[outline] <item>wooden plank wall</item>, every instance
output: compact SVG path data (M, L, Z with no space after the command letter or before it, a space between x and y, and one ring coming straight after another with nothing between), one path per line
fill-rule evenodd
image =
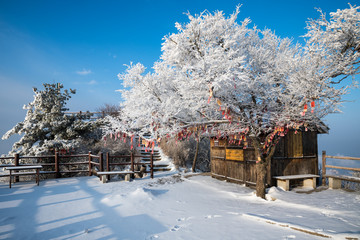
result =
M294 131L290 131L283 139L281 139L277 147L271 163L271 176L281 176L303 174L318 174L318 164L317 141L317 133L308 131L295 133ZM275 185L276 182L273 178L271 181L271 185Z
M301 174L318 174L317 133L308 131L306 132L298 132L290 131L285 137L281 139L277 146L274 156L268 167L267 182L271 187L277 183L273 180L273 176L281 176ZM254 149L250 147L243 149L242 146L230 146L224 138L215 142L213 138L211 141L211 171L215 177L231 180L236 178L239 182L256 183L256 170L255 163L256 158Z
M317 133L308 131L309 132L299 132L296 134L291 130L285 137L281 139L276 148L274 155L274 157L292 158L296 157L311 156L317 155Z
M226 179L232 182L245 183L248 185L253 185L256 181L255 156L254 148L243 149L243 147L235 146L228 145L225 139L223 139L216 141L213 138L210 143L211 145L211 171L214 177L221 179Z

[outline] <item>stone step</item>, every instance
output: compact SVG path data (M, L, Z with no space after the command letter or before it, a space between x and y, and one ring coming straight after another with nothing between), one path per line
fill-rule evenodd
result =
M150 154L141 153L140 155L144 157L149 157L152 155ZM153 157L159 157L162 155L158 154L153 154Z
M170 166L167 164L155 164L153 165L155 169L155 167L158 168L167 168Z
M156 172L162 172L167 171L171 171L171 168L156 168L154 167L153 171Z
M148 158L152 157L151 156L151 154L141 154L141 157ZM156 154L152 155L154 159L155 158L161 158L161 155L154 155Z
M146 152L147 151L140 150L140 154L150 154L153 152L151 150ZM156 151L155 152L154 150L153 155L160 155L160 152Z
M142 160L143 163L148 164L150 163L150 160ZM153 162L157 162L161 161L161 159L154 159Z
M140 154L149 154L150 155L151 154L156 155L160 155L160 152L155 152L157 151L152 152L150 149L149 151L145 152L147 151L140 151Z
M144 159L149 159L152 157L149 155L142 155L141 158ZM157 156L153 155L153 159L161 159L161 156Z

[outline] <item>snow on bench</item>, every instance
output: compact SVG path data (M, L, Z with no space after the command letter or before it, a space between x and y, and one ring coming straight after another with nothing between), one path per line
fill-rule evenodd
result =
M342 180L347 181L355 182L360 183L360 178L358 177L349 176L343 175L337 175L339 176L331 175L325 175L329 180L329 188L332 189L340 189L341 187L341 182Z
M100 176L100 180L104 183L106 183L107 179L107 176L112 175L125 175L125 181L130 181L130 174L134 174L136 172L132 171L103 171L101 172L97 172L97 175Z
M278 180L277 181L277 186L282 188L286 191L289 191L290 187L290 180L296 180L303 179L303 186L305 187L309 187L316 188L316 178L320 177L318 176L320 175L307 174L303 174L301 175L297 175L279 176L272 177Z

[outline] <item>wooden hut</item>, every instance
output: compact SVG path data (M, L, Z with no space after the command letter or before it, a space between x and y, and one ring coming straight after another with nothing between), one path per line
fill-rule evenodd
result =
M271 161L268 166L267 173L267 186L276 186L276 181L273 176L283 176L303 174L318 174L318 157L317 134L327 132L328 128L324 126L322 129L315 131L298 131L297 133L290 131L280 140L276 147L276 149ZM243 145L230 144L230 142L227 138L219 139L213 137L210 143L211 171L212 177L233 182L244 184L247 186L256 186L256 161L255 150L248 141L248 145L245 149Z

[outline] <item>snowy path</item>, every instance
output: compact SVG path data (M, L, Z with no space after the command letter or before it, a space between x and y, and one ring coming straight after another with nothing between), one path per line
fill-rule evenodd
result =
M132 182L115 181L103 185L96 177L67 178L42 181L39 187L32 183L16 183L11 190L6 183L0 183L0 239L196 239L322 239L327 236L337 239L343 239L347 237L360 238L360 192L351 193L340 190L326 190L309 194L300 194L293 192L284 192L276 188L271 188L268 197L277 200L267 201L254 197L253 190L239 185L219 181L207 176L197 176L186 178L173 177L170 173L162 173L152 180L148 178L138 179ZM318 237L298 230L306 230L312 233L319 233ZM166 176L160 182L160 176Z

